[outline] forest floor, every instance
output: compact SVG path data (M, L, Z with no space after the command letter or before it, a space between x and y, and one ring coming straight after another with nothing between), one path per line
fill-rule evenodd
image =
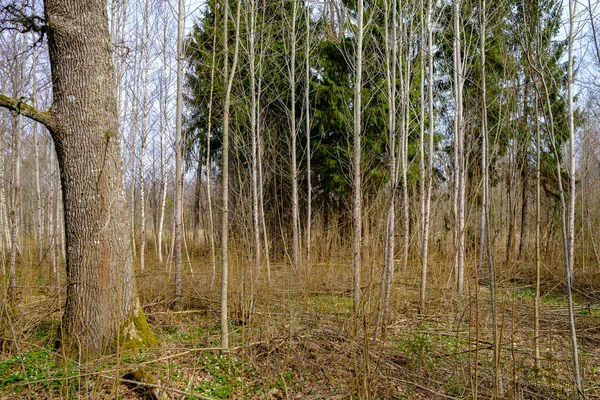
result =
M61 314L61 296L40 289L27 294L3 343L0 361L0 399L130 399L147 398L194 399L341 399L354 398L391 399L447 399L492 398L494 377L499 376L498 399L566 399L572 394L572 363L567 300L559 285L542 288L540 323L540 358L536 369L533 348L534 306L535 290L531 284L507 281L498 285L498 328L500 347L498 368L494 368L489 288L470 281L465 294L459 297L448 286L449 274L439 274L432 279L426 312L420 315L417 308L419 292L416 270L398 273L393 293L390 318L384 334L376 328L378 280L367 281L364 290L364 308L357 319L352 309L350 268L344 265L313 265L310 274L274 264L272 285L257 281L251 292L244 275L234 271L231 286L231 350L220 349L218 287L209 288L210 276L208 265L187 276L188 290L184 308L179 311L171 311L167 294L171 289L166 271L149 269L138 277L139 289L147 316L160 344L155 347L87 361L67 358L55 351L53 345ZM575 314L587 399L600 398L600 304L597 298L576 295ZM145 385L135 385L141 371Z

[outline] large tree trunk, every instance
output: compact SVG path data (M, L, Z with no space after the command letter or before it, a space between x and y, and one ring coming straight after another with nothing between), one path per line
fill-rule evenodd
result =
M122 164L110 40L108 34L105 2L98 0L88 2L47 0L46 13L49 26L49 49L53 81L53 114L55 118L53 136L61 173L67 251L67 301L63 324L68 344L76 344L85 352L96 353L114 344L117 339L136 345L148 344L154 340L139 304L134 284L131 253L129 247Z
M118 118L105 2L99 0L84 2L69 0L47 0L46 13L49 28L49 51L53 81L53 101L52 112L55 118L53 137L61 174L67 247L67 300L63 323L64 334L68 345L76 345L84 352L97 353L115 344L115 339L137 345L151 342L153 339L137 299L133 277L131 253L129 248L126 204L123 183L123 170L118 129Z
M45 124L52 133L61 174L67 254L67 298L62 328L64 344L79 349L86 357L114 348L115 344L136 345L151 344L154 340L137 298L133 277L131 252L128 237L129 230L123 183L123 169L118 128L117 106L106 5L104 1L47 0L45 4L53 89L53 104L50 112L40 112L13 99L0 95L0 106L6 107Z

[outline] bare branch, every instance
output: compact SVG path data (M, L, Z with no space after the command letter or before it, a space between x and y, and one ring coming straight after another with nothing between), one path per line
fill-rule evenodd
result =
M35 14L35 10L33 6L27 2L23 2L22 4L10 3L7 5L0 6L0 32L7 30L14 30L23 33L27 33L32 32L39 36L33 41L32 48L42 43L48 30L48 26L44 17Z
M55 131L56 121L52 113L48 111L43 112L38 110L32 106L25 103L19 100L0 94L0 107L8 109L31 119L44 125L51 131Z

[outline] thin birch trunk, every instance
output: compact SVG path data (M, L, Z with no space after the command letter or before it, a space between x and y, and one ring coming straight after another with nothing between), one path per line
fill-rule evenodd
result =
M576 4L574 0L568 0L569 12L568 55L568 67L567 71L568 87L568 114L569 136L569 154L568 158L569 164L568 172L569 176L569 199L568 210L567 249L567 258L565 268L567 290L569 309L569 318L571 334L573 366L574 371L575 395L576 398L585 398L583 384L580 374L580 370L577 339L573 307L572 291L574 268L575 232L576 179L574 110L573 97L574 74L573 70L574 58L573 52L575 35L575 24Z
M66 264L67 257L66 250L66 242L65 225L64 212L63 191L62 187L59 183L56 188L57 195L55 197L56 204L55 209L55 227L57 231L57 239L60 252L60 257L59 261ZM60 176L60 170L58 162L57 163L56 170L58 175ZM57 275L58 278L58 272Z
M200 245L200 230L205 229L205 225L203 222L202 213L202 171L203 165L201 157L202 151L202 146L200 141L198 142L197 155L198 159L195 170L195 182L193 206L192 223L192 246L196 247Z
M361 297L361 253L362 231L362 208L361 155L361 133L362 135L361 120L362 60L363 48L363 13L364 11L363 0L358 0L357 9L357 25L356 40L355 59L354 104L353 109L354 113L353 120L354 127L353 142L353 159L352 163L353 179L353 275L354 279L353 286L353 304L355 313L359 313Z
M229 206L229 137L231 92L238 59L241 4L241 0L237 0L236 11L235 34L234 54L230 71L228 68L228 12L229 7L228 0L225 0L224 5L225 14L224 19L223 44L225 60L224 71L224 80L226 83L224 98L224 109L222 139L223 164L222 169L222 180L223 184L222 195L222 229L221 242L222 264L221 299L221 346L225 348L229 348L228 311L228 271L229 265L228 244L229 222L228 218Z
M0 153L2 156L0 159L0 214L2 221L1 233L6 244L6 248L10 249L12 246L10 231L10 221L8 216L7 205L6 187L5 184L7 182L6 175L5 161L4 157L6 145L5 140L5 131L2 129L0 140ZM3 262L3 271L5 270L5 266ZM4 127L4 119L1 120Z
M115 88L117 101L119 125L120 131L123 131L122 118L123 120L122 112L124 107L122 103L124 87L122 83L126 65L124 58L120 53L121 49L118 47L124 45L125 32L125 28L127 21L127 0L112 0L111 5L111 11L112 15L111 22L111 38L113 46L113 56L115 83ZM121 6L116 6L118 1Z
M32 134L34 141L34 159L35 187L36 199L37 231L38 260L41 262L43 258L45 240L44 239L44 226L43 215L42 194L40 182L40 157L38 131L38 124L34 121ZM32 106L37 109L37 104L36 100L37 96L37 47L34 46L32 52ZM35 2L34 0L32 7L35 11Z
M12 151L13 179L12 189L13 193L12 198L12 205L10 215L11 226L10 230L11 244L9 266L10 264L9 274L10 296L11 304L15 304L17 292L16 273L16 261L18 250L19 222L21 202L21 176L20 172L21 164L20 159L22 130L23 130L22 114L18 114L15 118L15 129L13 133Z
M144 79L143 88L142 121L141 144L139 171L140 175L140 216L141 220L140 229L141 238L140 257L140 270L144 272L145 264L146 237L145 192L145 156L148 133L147 125L148 113L148 96L149 74L150 63L149 56L149 10L149 0L146 0L144 14L144 56L145 60L144 67Z
M395 236L395 207L397 186L396 159L397 154L396 145L396 81L397 59L397 0L391 0L391 15L389 2L385 0L384 4L385 8L384 16L385 36L385 56L388 114L388 137L389 169L391 179L386 228L386 246L380 298L380 311L379 315L381 328L385 335L389 312L389 303L394 272ZM392 25L390 34L390 20Z
M2 260L0 260L2 265L2 277L6 277L6 265L5 261L6 251L4 249L10 249L10 235L8 231L9 222L8 220L6 208L5 185L5 165L4 161L5 147L5 134L6 132L5 119L0 117L0 197L0 248L2 251ZM5 247L5 240L6 242L6 248Z
M268 284L271 285L270 251L267 227L266 228L266 223L264 203L264 178L263 170L264 148L264 138L261 126L261 115L260 111L262 84L261 86L262 78L262 63L259 72L258 87L257 110L258 143L258 186L259 204L261 223L261 228L263 236L265 263Z
M178 5L177 56L177 81L176 104L176 139L175 143L176 161L175 181L176 185L175 192L174 241L175 284L175 298L178 303L181 301L183 295L182 280L182 239L183 175L183 168L182 149L183 145L182 128L183 86L183 72L184 52L183 45L184 11L185 13L183 0L179 0Z
M256 121L257 129L258 151L258 196L262 235L263 237L265 266L268 284L271 285L270 252L268 234L266 226L266 221L264 207L264 184L263 170L264 148L264 140L261 116L261 107L263 75L264 63L260 62L258 66L257 89L257 108ZM267 48L264 35L266 29L261 29L260 48L260 59L264 60ZM262 22L266 20L267 7L263 4Z
M400 116L400 125L399 130L400 134L399 155L396 168L397 174L401 172L403 209L403 245L402 268L405 272L408 266L408 262L410 239L410 201L408 187L408 176L409 160L408 160L410 104L410 89L411 63L409 58L404 58L399 71L401 73L399 78L401 87ZM408 48L407 54L412 54L412 42L409 38L413 26L412 21L408 24L402 24L403 30L399 39L400 44L399 48Z
M56 207L55 198L58 197L56 185L56 178L54 175L54 161L51 161L51 167L47 176L50 186L48 191L49 195L47 206L48 211L48 247L50 262L50 280L56 288L58 286L58 274L56 250L56 232L55 215Z
M304 94L305 100L305 121L307 170L306 174L307 184L307 202L306 237L306 265L309 269L311 265L311 240L312 218L312 192L311 169L311 126L310 103L310 26L310 16L311 12L310 7L307 3L305 13L306 44L305 65L305 90Z
M295 71L296 67L296 47L297 43L296 26L298 0L292 0L292 5L290 49L290 62L288 68L288 75L290 90L290 118L291 152L292 197L292 216L293 232L292 255L292 263L293 269L297 269L299 264L299 211L298 188L297 150L296 112L296 75Z
M541 133L539 119L538 98L538 94L536 89L535 111L536 129L536 234L535 238L536 258L536 282L535 291L534 314L534 361L536 370L539 370L540 362L540 348L539 344L540 338L540 302L541 266L540 242L541 234Z
M419 94L420 113L419 118L419 148L420 190L421 244L421 292L424 285L423 280L426 279L425 251L426 241L425 216L426 194L426 185L425 148L425 71L426 67L425 60L427 52L426 44L426 28L424 14L425 12L423 0L421 0L419 6L420 41L421 45L420 52L420 71ZM424 306L424 294L421 298L419 311L423 314ZM425 270L425 277L422 275Z
M228 264L229 260L228 253L228 243L229 223L228 219L229 201L229 108L230 93L227 85L224 96L224 104L222 142L222 210L221 233L221 314L221 346L225 348L229 348L228 311ZM224 0L223 35L223 48L224 66L223 79L226 85L228 84L229 78L229 59L228 40L229 4L228 0Z
M428 261L429 239L431 204L431 200L433 184L434 133L434 115L433 84L434 71L433 70L434 63L433 40L433 0L428 0L427 15L427 55L428 61L427 65L428 71L428 117L429 121L428 132L428 151L427 174L427 189L423 219L422 258L421 282L420 305L420 311L424 314L427 283Z
M131 96L131 121L130 134L131 138L130 161L131 162L130 199L131 237L132 256L135 261L137 250L136 242L135 215L135 209L136 199L135 194L136 172L135 174L136 166L136 140L137 138L139 103L133 93ZM134 70L137 70L138 63L137 56L134 55ZM134 86L138 80L134 78ZM129 89L133 92L135 91L134 87Z
M212 56L211 65L211 75L209 99L209 108L207 132L206 155L206 188L208 208L209 218L209 234L211 258L211 275L210 288L213 288L216 277L216 264L214 232L214 220L212 204L211 165L211 149L212 127L212 112L213 106L214 84L215 63L216 53L216 35L217 19L216 16L214 20L213 31Z
M461 0L454 0L454 40L453 44L454 74L454 167L455 180L454 189L455 237L455 274L457 290L460 295L463 291L464 279L464 238L465 216L465 187L464 132L462 107L463 99L462 91L463 87L463 74L461 48L461 32L460 28L461 8Z
M486 41L487 37L486 28L487 21L486 8L486 0L482 0L481 4L480 19L480 43L481 73L482 119L481 123L482 139L482 159L481 163L483 182L483 191L481 223L480 266L482 266L483 254L487 254L487 258L490 292L490 303L492 322L492 343L494 355L494 393L497 398L500 394L500 372L499 374L500 362L499 358L500 354L497 327L495 278L495 273L491 250L491 230L489 224L489 203L490 199L489 190L489 167L488 163L489 151L488 119L487 110L486 55Z
M257 111L256 74L256 59L255 55L256 49L256 30L257 8L257 0L253 0L249 2L249 12L250 21L246 21L246 25L249 26L248 45L249 68L250 78L250 93L251 97L250 114L251 142L251 168L252 190L252 218L254 254L254 259L250 269L250 312L252 312L254 301L254 281L256 274L260 268L261 256L258 190L258 169L257 152L258 154L256 117Z
M21 183L21 139L23 132L23 117L20 113L15 115L15 129L13 132L12 155L13 181L12 187L13 191L11 214L11 229L10 233L11 237L10 264L9 276L10 294L10 301L12 305L15 305L17 293L16 272L16 261L18 249L19 223L21 208L21 194L22 190ZM24 84L26 60L25 56L27 48L27 44L25 39L23 39L23 54L20 63L20 68L18 80L15 86L18 86L16 98L21 98L24 94Z
M410 71L409 61L405 59L405 71L402 79L404 88L403 91L403 107L404 109L401 121L401 150L400 154L401 158L402 186L404 231L403 236L403 252L402 265L403 271L407 271L409 254L410 236L410 201L408 187L408 148L409 126L409 109L410 111L409 98L410 85L409 81Z
M552 149L556 160L556 173L558 184L560 202L561 218L561 233L563 249L563 260L568 301L568 309L572 348L572 356L574 368L574 378L575 394L574 398L581 399L584 397L583 388L580 374L579 365L578 348L572 298L572 284L570 270L570 256L568 231L567 210L567 206L562 179L562 171L559 154L556 146L555 127L549 88L548 87L544 71L541 68L536 70L540 77L543 86L550 127L549 129ZM568 88L568 100L569 112L572 112L572 64L573 60L572 45L574 22L574 15L573 4L569 1L570 20L569 29ZM570 135L575 132L569 131L570 138L569 149L569 164L574 163L574 155L571 151L574 137ZM570 184L574 176L569 175ZM528 63L532 64L531 59Z
M167 193L166 145L165 140L168 133L168 100L169 86L167 83L168 74L167 55L167 21L165 16L163 28L163 42L162 46L163 68L163 82L161 94L162 98L162 110L160 136L161 176L162 180L161 191L161 199L158 224L157 243L157 250L158 260L161 265L163 264L163 252L162 248L163 242L163 235L165 212Z

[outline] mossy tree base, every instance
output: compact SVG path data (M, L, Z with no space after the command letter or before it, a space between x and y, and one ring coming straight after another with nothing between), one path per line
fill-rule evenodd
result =
M152 347L156 345L157 341L148 323L142 308L138 301L130 318L126 322L121 325L117 341L117 346L119 350L127 350L136 349L144 347Z
M59 327L55 347L60 349L62 354L68 357L82 357L86 359L94 357L102 353L115 353L125 351L129 351L142 348L150 348L156 346L157 340L148 323L143 310L139 303L137 303L131 315L125 322L121 324L114 337L108 344L102 347L97 347L101 350L96 350L82 347L76 340L72 339L68 333L64 331L64 326Z

